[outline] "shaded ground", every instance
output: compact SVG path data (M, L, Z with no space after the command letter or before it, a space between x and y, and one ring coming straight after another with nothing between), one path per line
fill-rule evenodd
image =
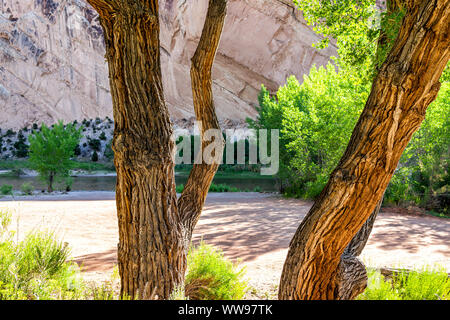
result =
M194 232L194 241L198 242L202 237L205 242L221 247L228 258L241 260L246 267L250 285L258 289L259 294L273 292L278 283L289 243L302 218L306 215L312 203L294 199L285 199L277 195L256 193L212 193L208 195L203 214ZM21 201L0 201L0 209L9 208L13 214L13 223L12 228L18 230L18 237L22 239L29 230L46 228L57 232L71 247L74 260L82 266L87 278L96 279L103 279L107 278L116 262L116 248L118 240L117 222L114 195L110 192L75 192L67 195L20 198ZM373 232L362 255L363 260L372 267L403 267L410 268L438 264L444 267L450 272L450 220L428 216L397 214L384 208L376 221Z

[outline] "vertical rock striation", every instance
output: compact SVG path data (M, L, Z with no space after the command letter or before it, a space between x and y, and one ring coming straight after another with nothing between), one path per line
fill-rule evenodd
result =
M0 127L17 128L39 122L52 123L59 119L70 121L77 119L111 116L112 110L107 67L104 57L105 50L102 32L95 12L84 0L0 0L0 111ZM299 11L288 0L230 0L223 34L213 71L213 89L219 119L241 120L254 116L260 84L264 84L274 92L291 74L301 78L313 64L324 65L336 51L334 47L320 52L310 46L319 38L305 23ZM161 45L163 78L167 103L173 119L187 119L194 115L189 73L190 61L199 40L207 6L207 0L161 0Z

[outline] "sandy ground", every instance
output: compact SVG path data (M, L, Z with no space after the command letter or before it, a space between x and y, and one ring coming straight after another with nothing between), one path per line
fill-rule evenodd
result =
M289 243L296 229L312 203L294 199L285 199L275 194L247 193L209 193L203 214L194 232L194 241L199 241L202 237L205 242L220 247L228 258L240 260L246 268L250 286L256 288L260 298L269 297L275 292L280 276ZM49 229L56 232L63 240L69 243L74 260L83 266L85 277L92 280L107 280L116 262L116 250L118 239L117 223L114 192L74 192L67 195L21 197L12 202L7 197L0 200L0 210L7 209L13 214L12 229L18 230L18 238L22 239L29 231L37 229ZM376 222L372 234L362 255L363 262L372 267L400 267L411 268L437 264L445 268L450 272L450 219L438 218L430 216L397 214L388 209L383 209Z

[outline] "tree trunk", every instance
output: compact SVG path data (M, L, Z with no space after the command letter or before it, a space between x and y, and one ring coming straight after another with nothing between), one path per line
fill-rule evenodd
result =
M119 228L118 263L121 280L121 294L134 298L145 299L157 297L167 298L175 286L183 283L186 261L181 225L178 222L174 173L172 127L164 100L160 64L160 55L158 1L89 1L99 13L104 31L115 122L113 148L115 155L114 163L117 171L116 200Z
M174 143L172 139L172 126L164 99L160 63L158 0L121 1L87 0L99 14L104 32L115 123L113 144L115 168L117 172L116 201L119 229L118 262L121 279L121 295L136 299L168 298L175 287L183 283L186 266L187 241L186 230L190 230L190 235L198 217L193 222L185 204L179 212L176 197L174 170ZM202 36L201 46L193 60L201 76L193 83L197 117L201 117L207 125L218 126L212 102L210 71L222 29L226 0L210 0L210 7L205 25L209 26ZM196 188L189 189L196 195L191 196L186 192L184 196L185 202L195 200L198 216L202 208L197 205L206 195L209 185L192 181ZM189 179L203 178L202 172ZM212 45L207 37L212 37ZM189 220L189 226L184 225Z
M364 291L367 286L368 278L365 266L358 257L362 252L368 240L377 216L381 208L384 196L383 194L375 209L358 232L353 238L342 254L339 265L336 278L336 286L338 293L337 299L344 300L350 300L355 298ZM385 30L381 30L378 42L375 60L376 62L374 71L378 72L384 57L383 53L389 49L390 43ZM388 0L385 4L386 14L391 14L400 10L402 7L400 0Z
M49 176L48 183L48 188L47 192L49 193L53 192L53 187L54 177L54 173L52 172L51 171Z
M221 139L219 142L221 146L214 155L213 161L209 164L202 161L202 164L194 164L184 189L178 201L178 205L181 218L185 227L186 242L187 249L190 244L194 228L199 218L209 189L216 172L222 159L224 142L215 110L212 92L212 82L211 75L212 67L222 32L226 13L227 0L210 0L209 6L205 23L199 43L195 53L192 59L191 70L191 77L194 107L197 120L200 125L200 131L203 151L210 143L205 138L205 132L211 129L218 130Z
M368 240L377 216L381 208L382 200L380 200L370 216L348 245L341 256L337 271L336 280L337 295L336 299L343 300L350 300L355 298L364 291L367 286L368 279L366 269L363 263L359 259L358 257L362 252Z
M439 78L450 57L449 41L450 35L449 25L450 3L446 0L408 0L406 4L407 12L394 45L373 83L372 90L361 116L354 130L348 146L337 167L333 172L327 185L299 227L291 242L280 283L279 299L340 299L339 288L336 280L339 275L339 267L342 255L352 239L371 215L379 202L395 170L401 155L414 132L418 129L425 116L426 108L435 98L440 87Z

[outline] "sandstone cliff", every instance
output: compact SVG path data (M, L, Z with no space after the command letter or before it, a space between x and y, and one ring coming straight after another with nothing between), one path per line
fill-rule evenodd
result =
M0 128L19 128L38 122L52 123L59 119L67 121L112 116L112 111L107 68L104 57L104 48L102 32L95 11L83 0L0 0ZM241 120L255 115L255 106L260 85L264 84L273 92L290 75L302 76L313 64L324 65L335 52L335 47L319 52L310 46L318 38L304 22L299 12L286 0L229 0L228 15L213 73L215 98L219 117L223 119ZM161 37L163 78L167 103L174 119L193 117L192 98L189 77L189 64L200 35L207 7L207 0L161 0Z

